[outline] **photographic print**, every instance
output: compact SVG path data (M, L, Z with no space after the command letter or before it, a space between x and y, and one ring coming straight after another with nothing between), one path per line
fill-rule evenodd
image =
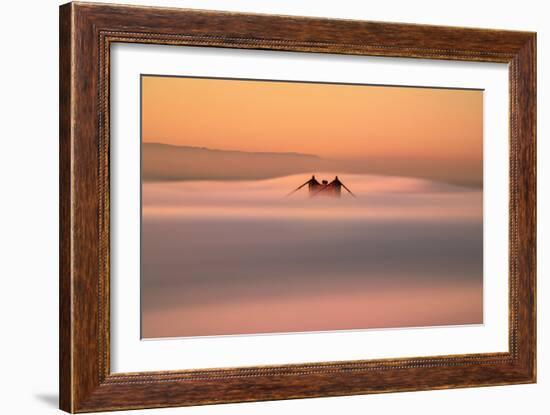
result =
M141 338L156 338L329 331L483 324L483 90L381 85L349 84L292 81L141 75Z

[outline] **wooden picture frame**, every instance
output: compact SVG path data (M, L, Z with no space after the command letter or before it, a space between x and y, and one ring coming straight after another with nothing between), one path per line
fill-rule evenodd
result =
M536 381L536 292L536 34L524 32L311 18L97 4L69 3L60 7L60 408L69 412L83 412L329 396L526 383ZM340 54L507 63L509 67L510 143L509 352L375 360L294 364L274 366L135 373L110 373L110 314L109 129L109 92L110 46L118 42L171 45L184 45Z

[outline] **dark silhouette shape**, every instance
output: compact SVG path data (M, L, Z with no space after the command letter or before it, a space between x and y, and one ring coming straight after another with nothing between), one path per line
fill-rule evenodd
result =
M348 188L339 180L338 175L330 184L327 180L323 180L320 184L316 179L314 174L311 179L307 181L297 188L291 192L286 196L289 196L296 192L308 184L308 187L310 197L321 196L327 196L331 197L340 198L341 196L341 191L342 187L352 196L356 198L353 192Z
M314 175L312 175L311 179L307 181L287 195L288 196L296 192L305 186L308 185L308 189L311 195L312 191L313 192L318 190L321 185L316 179Z

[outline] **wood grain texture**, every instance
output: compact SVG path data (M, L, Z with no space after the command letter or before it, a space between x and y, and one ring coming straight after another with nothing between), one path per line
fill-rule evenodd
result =
M59 270L60 274L59 293L59 346L60 350L59 373L64 377L60 384L60 394L59 399L60 407L68 410L72 410L72 387L73 381L72 377L73 371L71 366L72 356L72 341L71 300L72 296L71 281L71 257L72 247L70 234L71 214L71 150L72 130L71 126L72 114L71 103L73 98L71 85L72 25L70 9L66 7L60 9L59 68L60 83L59 88L59 100L60 110L59 125L60 143L59 166L60 171L59 182L60 195L59 206L59 229L60 247Z
M417 25L230 13L79 3L70 3L60 8L60 407L69 412L78 412L328 396L534 382L536 377L535 271L536 181L536 37L534 33ZM109 313L109 229L109 93L110 45L117 42L183 45L458 60L510 63L510 313L509 352L421 358L312 363L294 365L119 374L110 372Z

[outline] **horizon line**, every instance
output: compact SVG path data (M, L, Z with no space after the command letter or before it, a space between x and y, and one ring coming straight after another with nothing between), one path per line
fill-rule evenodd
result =
M451 157L447 158L437 157L411 157L411 155L401 155L403 156L393 155L390 157L382 155L365 155L357 157L328 157L310 153L304 153L293 151L284 151L280 152L276 151L251 151L245 150L225 149L191 145L182 145L169 143L165 143L158 141L145 141L141 140L141 145L147 144L154 145L159 145L171 147L195 149L216 152L233 152L249 154L259 154L282 155L296 155L315 158L328 161L366 161L370 158L375 159L383 158L398 159L405 158L403 159L428 160L456 160ZM467 161L476 161L478 160L473 160L467 159Z

